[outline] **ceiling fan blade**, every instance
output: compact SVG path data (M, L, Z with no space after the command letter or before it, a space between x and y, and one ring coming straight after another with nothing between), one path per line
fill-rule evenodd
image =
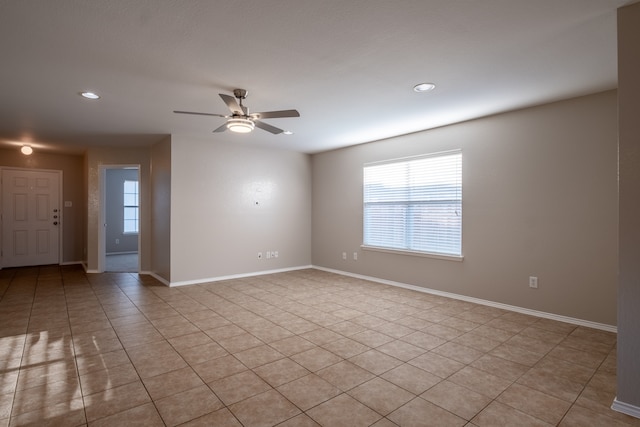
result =
M224 94L219 94L219 95L233 114L243 115L243 111L242 109L234 97Z
M180 114L201 115L204 116L211 116L227 118L230 116L220 115L222 114L208 113L195 112L183 111L179 111L175 110L172 112Z
M214 130L213 129L213 133L215 133L224 132L227 128L227 124L225 121L225 123Z
M254 119L253 121L256 127L260 128L273 134L279 134L283 132L283 130L265 123Z
M259 119L272 118L300 117L299 111L295 110L281 110L277 111L261 112L256 113L252 113L251 116Z

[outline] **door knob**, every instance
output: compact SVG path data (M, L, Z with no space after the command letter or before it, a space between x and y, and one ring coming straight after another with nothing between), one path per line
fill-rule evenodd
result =
M58 223L59 222L55 221L54 220L53 225L58 225Z

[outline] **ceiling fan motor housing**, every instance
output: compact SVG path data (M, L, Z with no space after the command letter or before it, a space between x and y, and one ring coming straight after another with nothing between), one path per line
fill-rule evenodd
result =
M248 91L243 89L234 89L234 91L233 92L235 97L239 99L245 99L248 94Z

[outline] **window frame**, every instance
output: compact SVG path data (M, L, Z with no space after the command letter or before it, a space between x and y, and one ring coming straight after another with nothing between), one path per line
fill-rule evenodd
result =
M125 179L123 182L123 235L135 235L139 234L140 217L139 214L140 207L139 198L139 180ZM135 219L127 218L127 210L135 208ZM135 195L135 204L127 204L127 195ZM133 220L135 224L135 231L127 231L127 224ZM135 192L127 191L127 183L135 183Z
M463 251L463 199L462 182L463 178L462 163L462 148L445 151L367 163L363 164L362 209L362 249L386 253L401 254L454 261L460 261L464 260ZM411 162L453 155L459 155L456 185L458 198L449 200L459 205L459 213L455 213L459 218L459 253L425 251L411 248L409 242L405 247L383 246L373 244L366 242L367 236L367 206L376 206L376 202L367 201L366 175L368 167L380 166L394 164L403 164L407 165ZM395 202L377 202L379 206L384 204L407 207L406 212L410 211L409 206L446 204L446 200L428 201L412 201L408 196ZM405 234L410 234L415 222L403 219L403 229ZM411 238L404 237L404 241L411 241ZM411 187L405 186L408 192Z

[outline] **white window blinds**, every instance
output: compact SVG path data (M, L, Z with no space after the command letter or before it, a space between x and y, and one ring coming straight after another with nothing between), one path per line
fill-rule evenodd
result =
M364 165L364 245L386 249L393 249L447 255L461 256L462 220L462 152L454 151L389 162Z

